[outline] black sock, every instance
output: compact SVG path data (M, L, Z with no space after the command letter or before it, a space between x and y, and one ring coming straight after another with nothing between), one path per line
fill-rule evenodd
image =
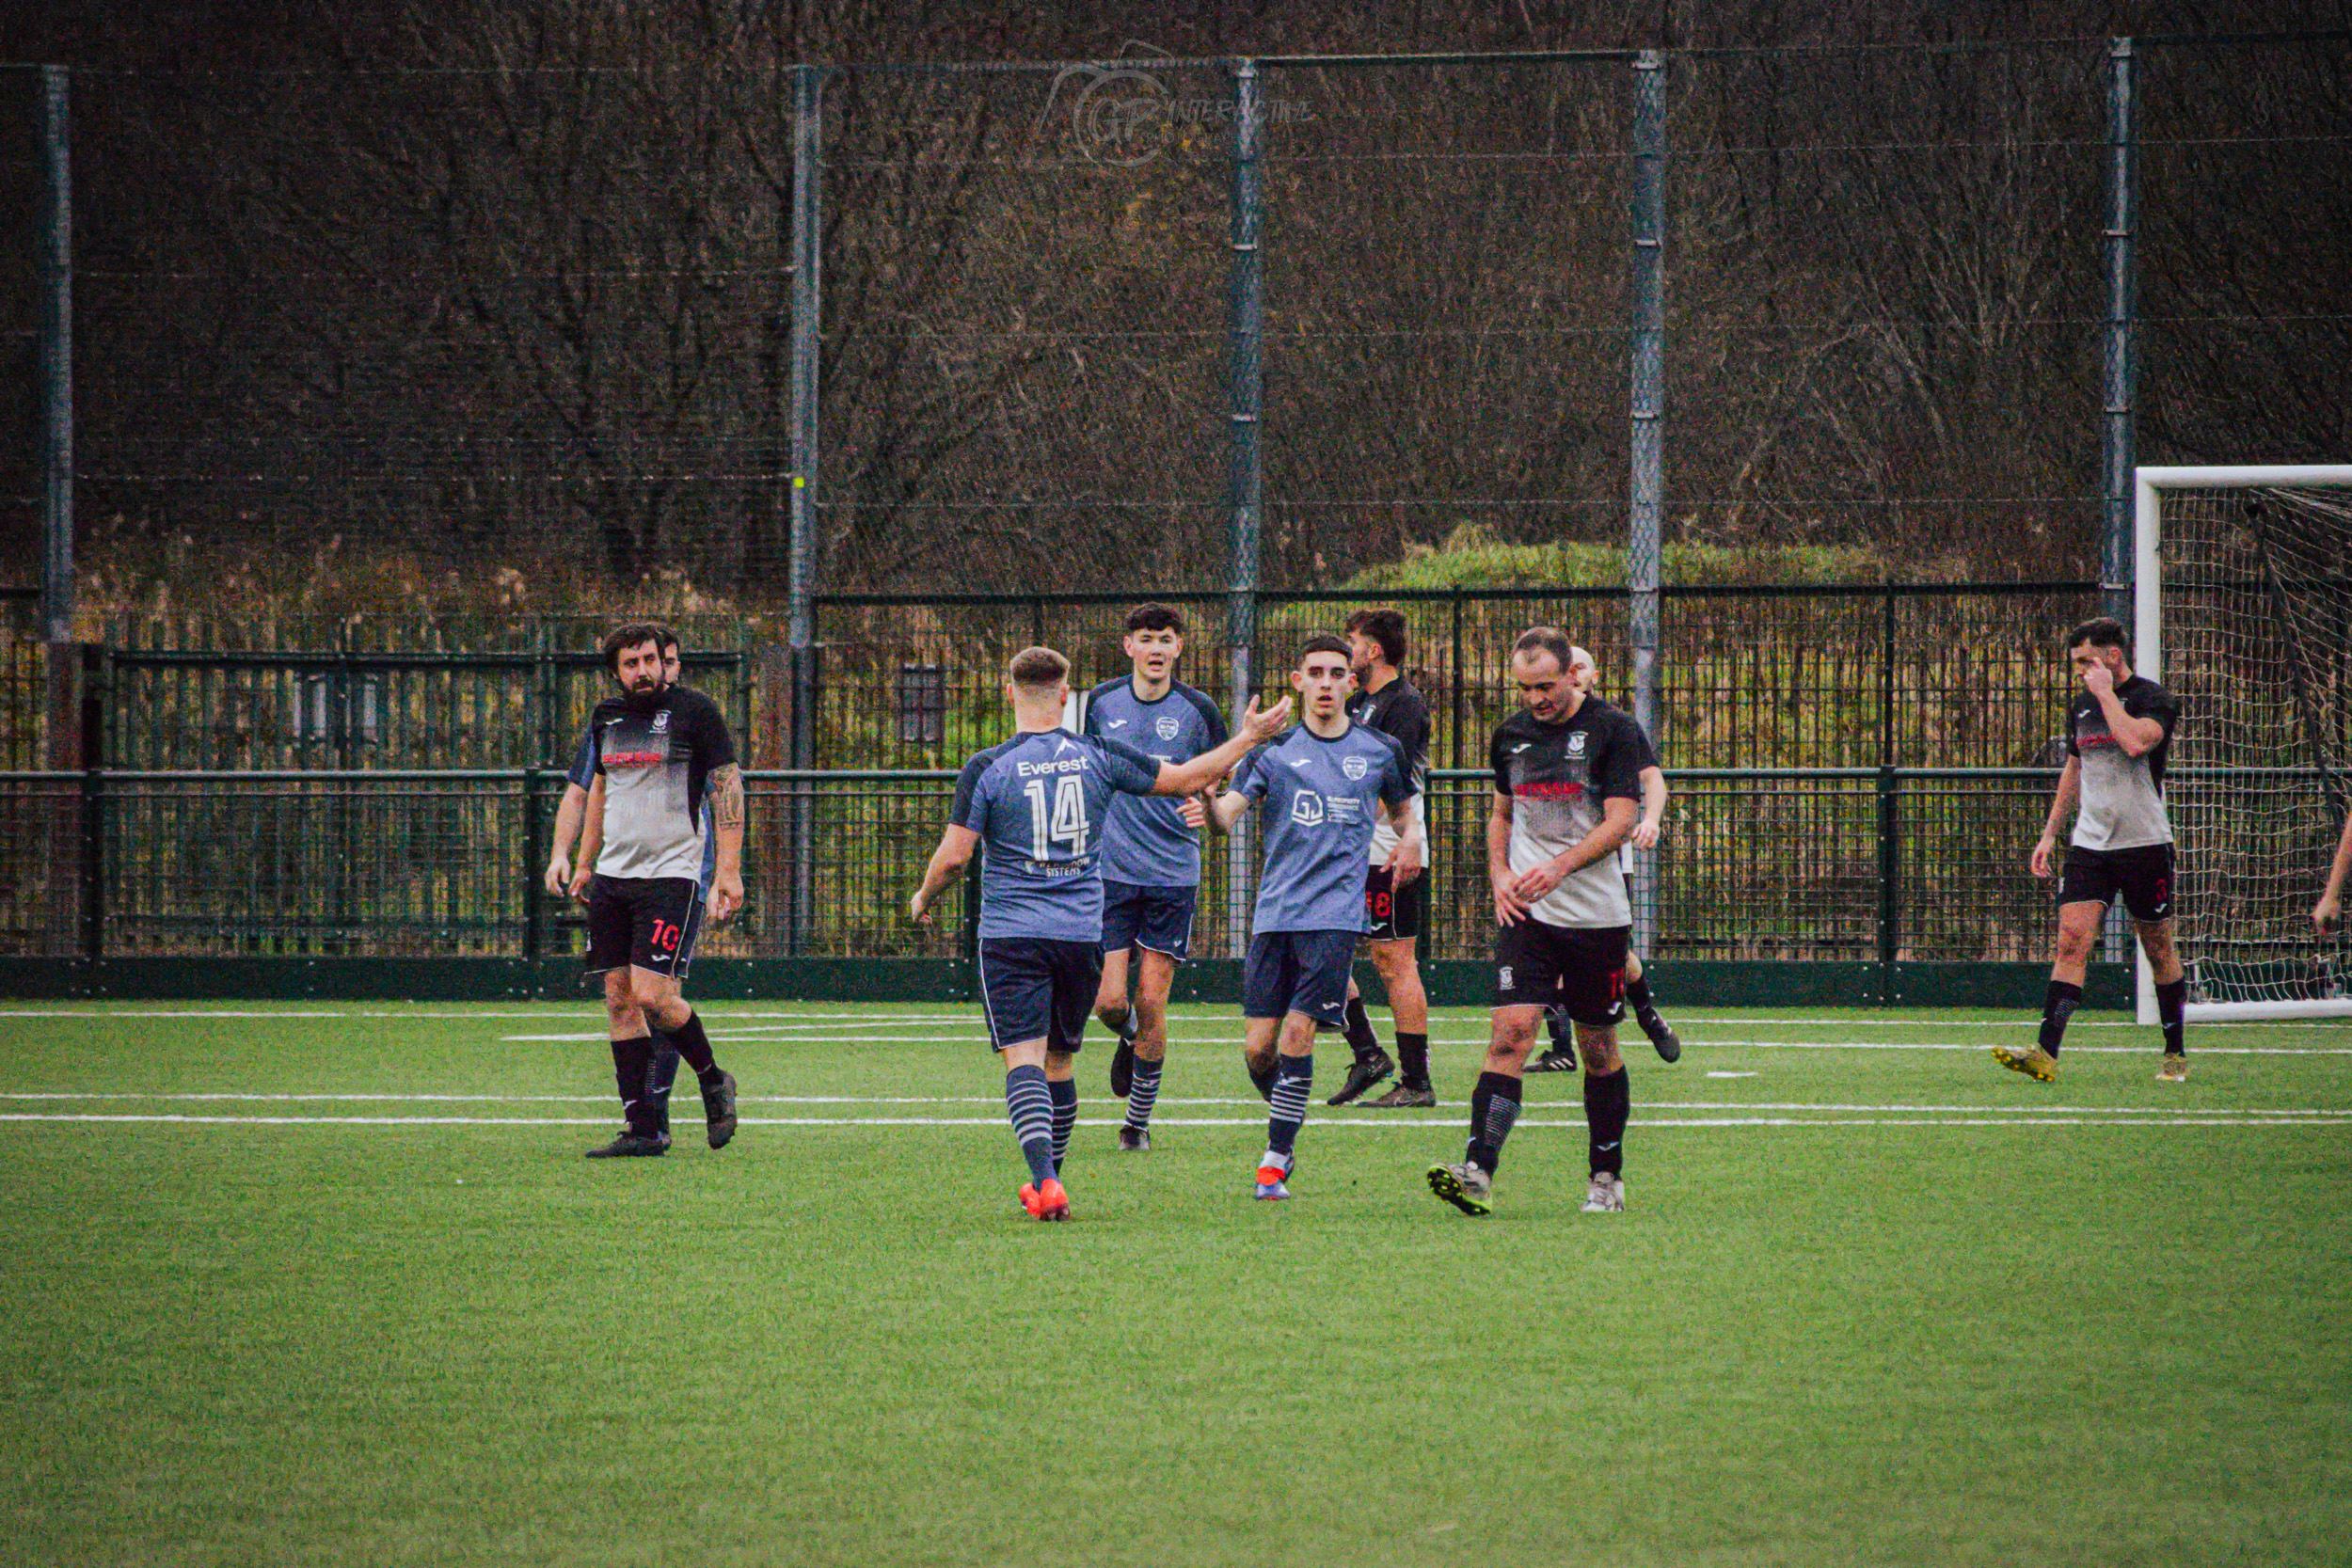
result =
M1346 1003L1344 1036L1358 1061L1364 1061L1381 1049L1378 1037L1371 1023L1368 1012L1360 996L1351 996Z
M1654 1009L1654 1001L1645 972L1642 977L1629 980L1625 983L1624 992L1625 999L1636 1014L1648 1012Z
M650 1134L658 1131L655 1107L649 1089L649 1077L655 1049L650 1035L611 1041L616 1088L630 1132Z
M714 1085L720 1080L720 1071L698 1014L691 1011L688 1018L676 1030L667 1031L679 1055L696 1073L699 1081L706 1085Z
M666 1034L657 1031L650 1037L654 1049L648 1070L648 1086L656 1121L665 1132L668 1128L669 1104L681 1055Z
M1407 1032L1400 1029L1396 1036L1402 1085L1408 1087L1420 1088L1429 1086L1428 1037L1425 1032Z
M1466 1155L1468 1161L1491 1176L1497 1168L1503 1145L1520 1111L1522 1083L1517 1076L1484 1070L1474 1086L1470 1121L1470 1134Z
M2058 1054L2063 1035L2069 1021L2080 1003L2082 992L2080 986L2052 979L2046 990L2043 1014L2039 1036L2039 1043L2042 1049L2054 1058Z
M1590 1167L1593 1174L1622 1174L1622 1143L1629 1114L1629 1075L1623 1068L1606 1076L1585 1075L1583 1088L1590 1149Z
M1564 1052L1572 1049L1572 1023L1564 1006L1552 1004L1545 1008L1545 1023L1553 1053Z
M1070 1140L1076 1122L1078 1097L1074 1079L1056 1081L1048 1079L1048 1090L1051 1106L1051 1148L1055 1172L1058 1174L1066 1155Z
M2185 976L2181 980L2155 986L2154 990L2160 1024L2163 1032L2164 1049L2168 1054L2185 1054L2184 1028L2185 1006L2187 987Z

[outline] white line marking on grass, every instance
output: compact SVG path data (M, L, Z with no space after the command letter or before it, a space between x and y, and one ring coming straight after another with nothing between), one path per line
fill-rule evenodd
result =
M1760 1075L1754 1071L1733 1071L1710 1070L1705 1075L1710 1079L1735 1079L1753 1078Z
M2052 1117L2026 1121L1996 1117L1842 1117L1824 1118L1779 1116L1637 1118L1629 1125L1645 1131L1661 1129L1851 1127L1948 1128L2093 1128L2207 1127L2268 1128L2343 1125L2340 1121L2310 1117L2290 1117L2175 1113L2162 1117L2123 1120ZM0 1112L0 1122L212 1126L426 1127L610 1127L613 1117L543 1117L438 1116L244 1116L171 1113ZM743 1127L855 1128L981 1128L1004 1132L1007 1120L1000 1115L980 1117L743 1117ZM1315 1123L1318 1128L1438 1130L1442 1124L1431 1119L1338 1119ZM1155 1117L1155 1126L1188 1128L1259 1128L1263 1117ZM1569 1120L1523 1119L1515 1125L1522 1129L1584 1132L1581 1118ZM1123 1118L1082 1118L1076 1125L1092 1129L1123 1126Z

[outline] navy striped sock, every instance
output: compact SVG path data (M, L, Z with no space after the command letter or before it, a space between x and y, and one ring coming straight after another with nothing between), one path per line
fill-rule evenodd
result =
M1139 1130L1147 1128L1161 1086L1165 1060L1148 1060L1137 1055L1133 1065L1133 1074L1125 1117L1125 1126Z
M1303 1122L1312 1085L1313 1059L1310 1054L1298 1056L1279 1056L1269 1098L1268 1148L1277 1154L1291 1156Z
M1049 1085L1041 1068L1026 1066L1012 1069L1007 1073L1006 1094L1009 1117L1035 1182L1041 1183L1055 1176L1052 1142L1053 1106Z
M1051 1149L1053 1165L1057 1175L1065 1157L1077 1117L1077 1091L1074 1079L1048 1082L1052 1109L1051 1131Z

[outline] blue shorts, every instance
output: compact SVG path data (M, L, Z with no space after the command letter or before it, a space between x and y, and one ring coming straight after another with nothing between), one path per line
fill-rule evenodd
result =
M1347 990L1354 958L1362 934L1351 929L1257 933L1251 940L1246 960L1243 988L1243 1012L1246 1019L1279 1019L1291 1011L1305 1014L1323 1026L1336 1028L1344 1024Z
M1166 955L1181 963L1188 959L1189 939L1199 891L1194 885L1137 885L1105 879L1102 949L1106 956L1138 946Z
M1033 1039L1044 1039L1050 1051L1076 1052L1100 983L1103 955L1094 942L1030 938L981 938L977 946L983 1005L994 1051Z

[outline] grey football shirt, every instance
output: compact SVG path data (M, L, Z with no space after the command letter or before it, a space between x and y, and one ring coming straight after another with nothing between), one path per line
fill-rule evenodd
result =
M613 697L598 705L590 721L596 749L595 768L606 781L603 840L595 869L600 876L635 879L677 878L695 882L702 875L707 834L705 798L708 772L736 761L731 736L718 707L704 694L680 685L647 698Z
M2154 719L2164 730L2157 746L2137 757L2130 756L2115 740L2101 705L2087 692L2080 693L2070 709L2068 752L2079 760L2080 800L2071 842L2077 847L2106 851L2174 842L2161 791L2169 746L2180 715L2177 699L2156 682L2136 675L2116 687L2115 695L2128 717Z
M1525 872L1573 848L1602 822L1606 799L1640 800L1639 772L1648 753L1640 730L1626 714L1588 698L1571 719L1546 724L1523 710L1498 727L1489 749L1496 790L1513 801L1507 863L1514 873ZM1631 914L1619 857L1610 853L1568 876L1531 909L1534 919L1565 928L1612 928L1630 926Z

